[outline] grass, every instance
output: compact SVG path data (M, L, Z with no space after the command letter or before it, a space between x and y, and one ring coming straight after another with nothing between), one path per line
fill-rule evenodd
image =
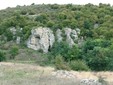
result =
M42 67L33 65L25 64L9 63L1 63L0 68L0 85L71 85L75 84L75 81L73 80L67 80L56 78L49 74L51 74L51 73L54 69L50 67Z
M20 63L10 62L11 63L7 62L1 62L0 65L0 85L82 85L78 82L80 81L76 79L70 79L58 78L51 75L51 74L55 69L51 67L42 67L34 64L22 63L18 62ZM112 79L113 72L80 72L72 71L79 79L88 78L98 78L98 76L105 76L107 77L106 80L109 80L109 76L111 79L107 85L113 85L113 77ZM102 78L99 79L102 80Z

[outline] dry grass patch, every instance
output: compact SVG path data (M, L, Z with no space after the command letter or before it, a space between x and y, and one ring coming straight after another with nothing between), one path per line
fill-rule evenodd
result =
M113 72L86 72L68 71L71 73L75 75L77 77L72 79L60 78L53 76L52 77L52 72L55 72L55 69L51 67L43 67L35 65L28 64L16 63L1 62L0 65L0 85L81 85L80 82L81 79L94 79L98 80L99 76L104 77L107 82L108 80L109 84L107 85L113 85Z

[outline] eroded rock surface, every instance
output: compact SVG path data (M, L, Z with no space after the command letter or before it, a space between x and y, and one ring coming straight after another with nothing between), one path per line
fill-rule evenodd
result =
M70 29L72 28L65 28L66 41L69 45L71 48L75 43L75 42L78 38L78 34L79 32L80 34L79 30L77 34L77 31L75 30Z
M53 45L53 42L54 44L55 40L57 40L57 42L59 42L63 41L63 38L66 38L64 40L68 43L71 48L74 44L75 46L75 42L77 45L79 40L78 36L80 33L80 29L78 29L78 28L74 30L70 28L65 28L64 31L63 31L59 29L57 30L55 36L54 35L52 30L48 28L39 27L35 29L34 29L31 31L31 35L29 39L28 40L27 45L28 47L33 49L36 50L41 50L39 49L43 50L43 52L47 53ZM67 36L65 37L61 36L63 35ZM56 39L55 38L56 35Z
M32 34L29 39L27 43L27 45L28 47L33 49L36 50L41 50L39 49L43 50L43 52L47 53L48 51L52 46L55 41L55 39L53 33L49 28L44 28L40 27L36 29L33 29L31 33L32 33Z
M58 42L61 42L63 38L62 38L61 34L62 36L62 32L59 28L56 32L56 37Z
M76 79L77 78L76 75L75 75L72 73L68 71L62 70L57 70L59 71L52 72L52 75L59 78L74 79L75 78Z
M21 44L20 43L21 38L18 36L17 35L16 42L17 44Z
M17 30L16 29L15 27L11 27L10 30L13 34L14 35L15 35Z

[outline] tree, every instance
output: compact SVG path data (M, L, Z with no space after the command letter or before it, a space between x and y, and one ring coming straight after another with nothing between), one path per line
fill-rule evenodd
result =
M69 61L80 59L80 50L77 45L74 45L73 47L69 49L67 53L65 53L65 57L66 61L71 62Z
M41 23L45 24L48 19L47 20L47 15L45 14L39 14L41 15L37 16L35 20Z
M86 59L88 60L86 60L88 64L88 65L92 70L99 71L107 70L108 65L109 63L109 59L107 55L108 49L103 48L99 47L95 47L93 50L89 50L87 54L87 58Z
M67 51L70 50L70 49L69 45L65 42L61 41L63 42L56 42L53 46L51 51L51 55L55 56L54 57L58 55L61 55L63 57L67 55L65 54L69 52ZM67 57L63 58L65 59Z
M93 28L92 24L90 20L86 19L84 22L84 27L85 29L89 29Z

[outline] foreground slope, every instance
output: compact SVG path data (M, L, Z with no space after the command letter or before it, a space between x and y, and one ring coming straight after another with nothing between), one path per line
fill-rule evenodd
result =
M113 81L112 74L113 76L113 72L85 72L69 71L71 72L67 71L67 72L72 74L76 77L71 78L59 76L59 77L52 74L59 71L55 71L54 68L50 67L43 67L29 64L15 63L5 62L1 62L0 65L0 84L3 85L27 85L25 84L30 85L58 85L83 85L79 83L81 82L80 81L84 79L93 79L95 80L99 78L99 76L104 77L106 81L107 81L110 83L106 85L112 85ZM104 85L103 83L102 85Z

